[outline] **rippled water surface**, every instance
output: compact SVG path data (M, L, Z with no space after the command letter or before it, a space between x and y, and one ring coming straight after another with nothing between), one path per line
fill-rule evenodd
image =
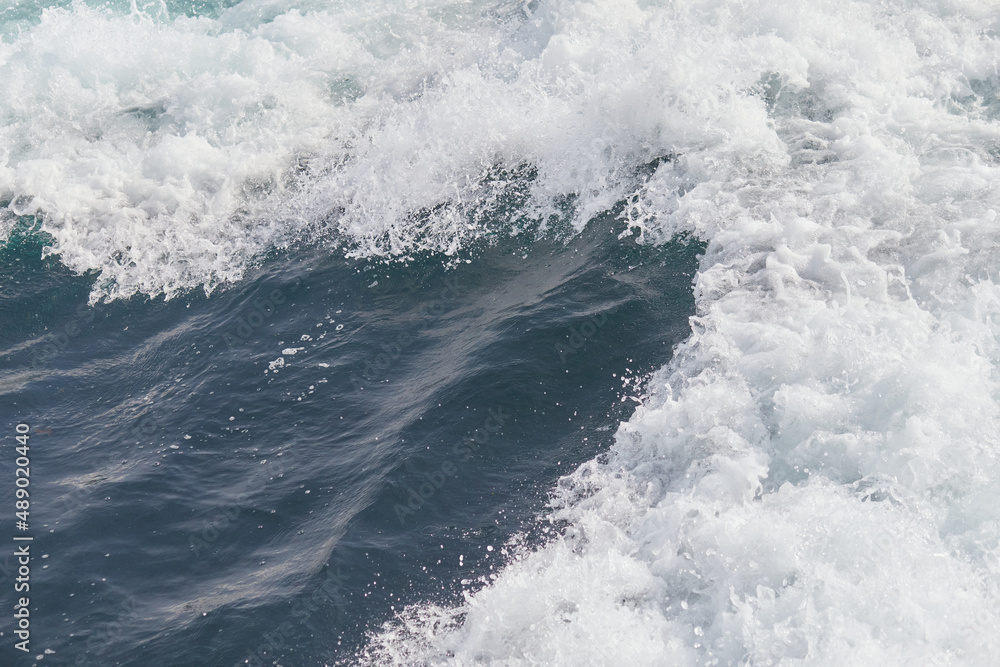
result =
M1000 8L986 0L531 0L280 0L0 2L0 421L0 535L30 537L30 600L21 605L15 540L0 553L0 590L10 612L0 618L0 663L88 665L991 665L1000 651L1000 76ZM19 455L30 460L30 497L16 495ZM18 453L17 424L28 424L30 449Z

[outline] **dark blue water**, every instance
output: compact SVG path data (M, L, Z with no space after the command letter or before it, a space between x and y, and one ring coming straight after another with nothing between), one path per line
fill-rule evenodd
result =
M13 651L11 615L0 617L2 664L29 664L48 649L44 665L349 665L371 631L413 601L460 601L463 589L475 589L505 561L504 544L516 534L535 544L553 533L536 521L557 478L607 448L620 421L632 413L642 380L670 358L672 346L686 336L693 303L690 286L700 245L680 242L658 248L618 239L619 225L609 213L576 237L500 238L473 249L457 261L435 256L388 264L343 259L343 253L306 245L266 258L247 281L210 294L194 293L166 302L144 298L87 305L94 276L73 276L53 258L40 260L45 239L27 225L0 251L0 412L4 430L0 451L6 532L14 536L15 424L31 425L31 655ZM0 586L9 605L16 568L10 546L0 559Z

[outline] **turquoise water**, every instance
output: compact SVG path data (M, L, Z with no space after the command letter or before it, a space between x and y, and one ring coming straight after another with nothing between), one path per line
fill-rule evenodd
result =
M4 40L10 42L16 41L17 36L29 30L39 22L44 11L59 10L69 11L74 7L85 6L115 14L124 15L140 14L168 23L180 17L203 17L215 19L225 10L237 4L235 1L215 2L200 0L175 0L156 2L109 0L102 2L75 2L71 1L55 2L8 1L0 3L0 26Z

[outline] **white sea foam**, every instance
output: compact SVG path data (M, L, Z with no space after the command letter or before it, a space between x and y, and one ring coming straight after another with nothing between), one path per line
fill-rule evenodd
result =
M54 11L0 49L0 76L9 91L0 102L0 188L14 213L40 215L67 266L104 272L95 295L167 292L234 279L262 250L298 237L347 240L352 252L405 255L424 248L452 253L486 228L483 216L516 173L528 174L528 217L569 216L575 225L626 197L634 238L661 243L686 230L709 242L697 279L693 334L656 378L635 417L620 427L608 462L589 462L558 485L551 516L568 524L565 536L536 551L524 551L460 609L416 605L375 635L367 659L374 664L809 664L992 664L1000 650L1000 376L1000 246L1000 9L981 0L569 2L433 5L295 6L261 0L242 3L212 19L153 20L85 8ZM637 175L638 166L669 154L648 180Z
M577 114L563 142L569 159L557 164L546 149L560 140L540 131L540 146L524 149L557 188L578 179L600 193L616 191L615 162L645 150L680 154L631 195L629 214L637 233L657 241L691 230L710 242L695 285L698 308L691 337L653 381L643 406L619 431L608 463L589 462L559 484L551 517L568 523L565 536L516 560L458 609L415 606L377 633L366 659L375 664L635 665L754 664L992 664L1000 648L1000 445L998 356L1000 161L998 84L1000 9L978 2L721 2L547 3L535 15L546 46L518 69L544 95L525 103L539 129L561 104ZM581 148L590 141L598 150L592 159ZM496 122L485 112L484 133Z
M287 190L308 174L311 161L325 166L344 160L353 144L369 142L367 134L394 105L416 96L443 71L478 61L503 13L489 6L469 12L463 3L431 2L406 9L375 3L281 3L247 0L211 19L122 13L77 2L69 8L48 9L0 42L0 81L5 82L0 104L0 198L7 210L0 231L9 235L15 216L35 216L54 240L52 249L70 269L102 273L93 298L166 293L202 286L209 288L239 278L259 254L327 221L329 212L316 209L274 220L272 208L302 212ZM366 168L381 168L373 159Z

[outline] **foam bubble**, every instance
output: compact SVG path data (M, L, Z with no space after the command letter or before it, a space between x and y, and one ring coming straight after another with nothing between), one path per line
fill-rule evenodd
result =
M6 207L5 235L10 233L14 216L36 216L53 240L52 249L71 270L101 273L93 296L121 297L137 293L172 295L200 285L208 289L238 279L265 249L285 246L325 220L330 212L311 209L308 215L275 220L270 211L309 175L309 162L322 157L328 164L349 157L351 142L363 142L365 132L398 101L415 96L443 66L459 67L483 49L476 30L497 20L449 3L433 4L414 12L400 12L391 5L344 3L323 9L270 3L248 2L217 12L217 18L116 12L79 3L46 11L10 41L0 43L0 76L7 84L0 112L0 199Z
M652 381L642 407L620 428L607 463L589 462L559 483L550 518L568 522L566 533L540 549L523 552L491 583L454 609L427 604L410 608L375 634L363 658L372 664L983 664L996 654L1000 581L997 495L1000 491L996 325L1000 161L996 152L1000 12L988 3L964 2L960 13L944 3L672 3L666 6L550 3L549 55L562 69L565 90L624 95L635 84L632 115L609 115L638 137L679 154L630 195L627 219L644 239L664 239L691 230L710 242L695 285L698 310L691 337ZM656 117L655 132L635 117Z
M264 250L302 239L340 244L353 254L404 256L423 250L455 254L472 238L562 220L578 227L621 200L633 238L658 243L690 231L709 243L694 286L698 307L690 338L655 378L634 417L620 427L608 462L589 462L559 484L551 516L570 525L563 536L521 556L457 609L418 604L375 634L365 657L370 663L629 664L989 664L998 651L1000 564L998 377L1000 154L1000 10L986 1L795 2L559 0L523 7L520 3L313 5L253 0L200 17L124 14L78 5L46 12L14 39L0 43L0 76L10 91L0 103L0 194L10 215L38 215L67 267L102 272L94 297L210 288L238 278Z

